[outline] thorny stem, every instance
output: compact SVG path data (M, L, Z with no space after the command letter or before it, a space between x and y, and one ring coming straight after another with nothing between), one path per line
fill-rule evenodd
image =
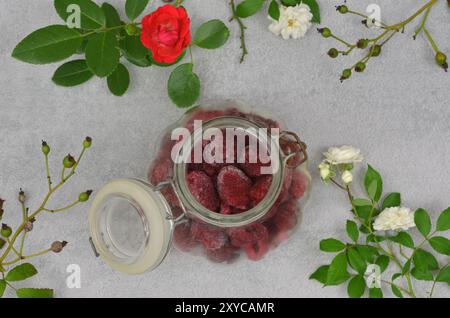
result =
M423 30L424 32L433 49L436 53L439 52L439 49L436 43L429 32L427 28L424 25Z
M48 189L50 192L52 184L50 173L49 163L48 154L45 154L45 162L46 174L48 185Z
M14 244L18 237L24 229L26 223L31 221L35 219L41 212L46 210L45 207L51 197L57 190L63 186L66 181L74 175L77 168L85 152L86 148L83 148L75 164L67 175L63 177L61 181L54 187L48 191L43 200L40 206L20 224L8 242L8 246L0 257L0 265L8 265L12 262L4 262L4 261L11 251L15 251ZM36 256L44 254L44 251L39 253L30 255L31 256L22 257L22 259L26 258L30 258Z
M426 11L424 15L421 23L419 27L417 28L413 37L415 39L424 27L426 23L430 10L431 12L431 7L429 7Z
M62 208L56 209L50 209L44 208L43 210L47 212L54 213L58 212L62 212L72 208L81 202L77 199L77 200L70 204Z
M242 52L240 60L240 63L244 63L245 57L248 53L245 40L245 31L246 27L243 23L239 16L237 15L236 10L235 2L234 0L230 0L230 5L232 12L232 16L229 20L229 21L236 20L239 26L240 30L240 36L241 46Z

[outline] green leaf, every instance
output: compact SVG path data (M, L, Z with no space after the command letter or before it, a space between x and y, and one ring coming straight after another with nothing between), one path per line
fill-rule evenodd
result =
M379 288L370 288L369 291L369 297L372 298L383 298L383 294L381 289Z
M365 261L367 263L373 263L375 259L379 254L376 248L372 246L368 245L360 245L356 247L356 249L361 256Z
M392 292L395 296L399 298L403 298L403 296L400 290L396 285L392 284L391 287Z
M134 21L145 9L149 2L149 0L127 0L125 6L126 15L127 15L130 20Z
M243 0L236 8L236 12L237 16L242 18L246 18L254 14L261 9L264 2L264 0Z
M400 244L409 248L414 248L414 242L410 235L408 233L401 231L403 232L400 232L395 236L388 237L389 240Z
M87 81L93 77L93 73L88 68L85 60L75 60L66 63L60 66L55 72L52 78L53 82L58 85L67 87L74 86L81 84Z
M101 8L103 11L105 16L106 22L106 27L109 28L116 27L124 24L122 22L119 14L115 8L111 5L110 4L106 2L102 4ZM117 34L121 32L120 28L110 31L114 33L116 33Z
M313 279L316 280L325 285L327 281L327 277L328 273L329 265L322 265L312 274L310 275L309 279Z
M401 197L400 193L389 193L384 199L382 205L381 210L383 210L390 207L399 207L401 204Z
M320 9L318 4L316 0L301 0L302 3L308 5L310 8L311 12L313 15L313 17L311 21L314 23L320 23L321 21Z
M353 221L351 220L347 220L346 225L346 230L349 237L355 242L357 242L359 237L359 233L357 224Z
M430 233L431 227L431 221L430 217L427 212L423 209L419 209L415 211L414 217L414 221L417 227L421 234L425 237Z
M271 18L277 21L279 20L280 12L279 6L276 0L272 0L269 6L268 13Z
M139 36L132 36L126 35L120 42L120 47L126 59L132 63L138 66L143 67L148 67L152 64L149 58L149 51L145 48L140 40Z
M364 274L366 270L367 266L365 261L357 251L357 250L353 248L349 248L351 249L348 249L347 254L348 262L352 268L360 274Z
M32 264L28 263L24 263L15 267L9 271L5 278L6 281L10 282L17 281L21 281L31 277L37 274L38 273L36 269Z
M446 267L439 272L436 278L436 281L441 282L445 282L449 284L450 284L450 266L446 265L448 266Z
M390 261L389 257L385 255L380 255L375 262L375 264L379 266L381 272L384 272L388 266Z
M372 202L369 200L362 198L356 198L352 200L353 205L358 206L367 206L372 207Z
M386 240L386 238L382 236L378 236L373 234L371 234L367 236L366 241L368 243L373 242L371 243L382 242Z
M220 47L225 44L229 37L230 31L222 21L215 19L206 22L199 27L196 31L194 36L193 43L199 47L207 49L215 49Z
M52 298L54 297L54 293L52 289L47 289L27 288L21 288L16 291L17 297L22 298Z
M281 0L281 3L285 6L294 6L300 3L302 1L300 0Z
M21 61L33 64L46 64L60 61L67 58L76 53L78 48L81 46L83 39L81 34L75 30L63 25L51 25L33 32L23 39L15 48L11 56Z
M119 64L113 73L108 76L107 81L108 87L111 92L115 95L118 96L122 96L128 89L130 82L130 77L129 73L127 69L123 64Z
M364 293L366 286L365 280L363 276L359 275L357 275L352 278L349 282L347 288L347 290L349 297L354 298L361 298Z
M158 62L152 58L152 53L149 49L149 59L151 62L153 64L160 67L169 67L174 65L181 61L186 54L186 50L184 50L176 60L172 63L164 63Z
M391 280L392 282L396 279L402 276L402 274L400 273L395 273L394 275L393 273Z
M327 252L338 252L344 249L345 249L345 244L337 239L329 238L320 241L320 250Z
M427 269L414 267L414 268L411 269L411 275L418 280L431 281L433 280L433 276L431 272Z
M193 71L193 66L190 62L179 66L171 73L168 83L168 92L169 96L174 103L179 107L188 107L193 105L197 100L200 94L200 81L197 75Z
M401 272L402 274L403 275L404 275L410 271L411 264L411 260L409 259L404 265Z
M436 252L446 255L450 255L450 240L444 237L440 236L436 236L429 239L429 242L431 246Z
M372 166L368 165L368 169L365 175L365 177L364 184L367 192L373 201L378 202L382 194L383 186L382 179L380 175ZM375 187L376 189L374 190L371 188Z
M94 35L89 41L86 48L86 61L89 68L94 74L100 77L104 77L110 75L116 68L119 63L120 55L118 48L119 44L117 38L113 33L108 32L104 32Z
M439 268L439 266L438 262L434 256L430 253L422 249L418 249L414 252L413 259L413 260L415 267L428 270L435 270Z
M450 207L449 207L441 213L437 221L436 230L439 231L445 231L450 229Z
M332 261L329 267L327 275L327 281L326 285L338 285L346 281L350 276L347 270L347 259L346 254L347 253L343 252L335 256Z
M4 294L4 292L6 288L6 281L2 279L0 279L0 298L2 298Z
M69 18L75 13L72 11L67 12L70 5L78 5L80 9L80 13L81 15L80 20L82 29L87 29L89 30L98 29L105 26L106 22L104 11L94 2L90 0L54 0L54 6L58 14L66 23L71 21L67 19Z

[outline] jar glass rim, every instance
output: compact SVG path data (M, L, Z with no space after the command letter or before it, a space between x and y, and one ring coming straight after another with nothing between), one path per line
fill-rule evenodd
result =
M272 207L280 194L284 178L285 162L286 158L276 143L270 142L271 147L270 151L277 151L279 155L277 158L279 161L278 169L272 174L272 181L267 194L262 201L252 208L244 212L237 214L221 214L208 209L198 202L189 189L186 177L187 173L187 165L186 160L181 160L177 159L174 165L174 183L180 199L185 207L187 212L202 220L207 223L222 227L229 227L244 226L252 223L260 219L266 215ZM234 116L223 116L207 121L202 126L203 129L212 128L251 128L256 129L265 128L250 120ZM267 142L267 140L272 140L268 131L265 138L261 135L255 136L260 141ZM195 136L200 132L194 130L191 134L191 140L198 140L199 136ZM178 155L185 157L191 154L182 154L181 149Z

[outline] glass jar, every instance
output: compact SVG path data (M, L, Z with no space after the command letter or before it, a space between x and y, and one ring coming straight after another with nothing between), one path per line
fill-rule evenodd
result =
M295 133L287 131L280 122L270 117L255 113L236 103L227 102L211 107L198 106L189 111L177 122L164 132L149 171L148 182L132 179L113 180L97 192L89 213L91 240L95 253L103 258L113 269L132 274L137 274L154 269L162 262L173 244L182 251L206 256L211 261L222 263L232 263L242 255L253 261L261 259L271 249L288 239L293 230L297 227L301 209L309 193L311 177L308 172L306 146Z

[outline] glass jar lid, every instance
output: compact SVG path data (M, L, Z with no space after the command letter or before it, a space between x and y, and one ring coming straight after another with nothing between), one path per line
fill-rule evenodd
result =
M171 209L158 189L141 181L132 179L118 179L108 183L99 190L94 199L89 212L89 221L91 240L96 253L111 267L116 270L130 274L138 274L155 269L164 259L170 249L174 225Z

